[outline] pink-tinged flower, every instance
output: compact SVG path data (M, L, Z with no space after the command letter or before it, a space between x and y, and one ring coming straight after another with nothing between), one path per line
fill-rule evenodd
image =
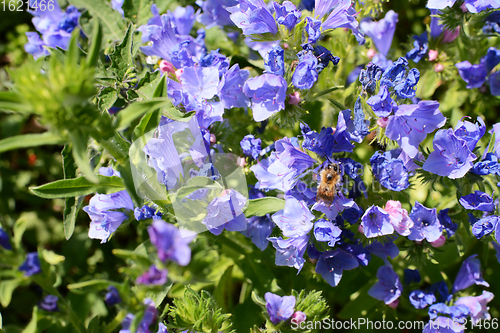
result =
M434 66L434 71L437 73L442 72L444 69L444 65L440 63L436 63Z
M300 93L298 92L294 92L294 93L289 95L289 99L288 103L291 105L296 105L300 103L301 102Z
M384 209L390 216L390 220L395 229L399 234L403 236L407 236L411 233L411 229L413 226L413 221L409 218L408 211L402 207L400 201L388 200L384 208Z
M432 247L437 248L441 247L442 246L446 243L446 237L443 235L441 235L437 240L430 243Z
M292 316L292 317L291 321L293 325L294 324L298 325L306 320L306 318L307 318L305 313L300 311L296 311Z
M382 128L386 128L389 122L389 117L384 117L377 119L377 125L378 125Z
M429 61L433 61L437 59L438 55L438 51L434 50L429 50L428 54L429 60Z
M459 298L455 303L455 305L463 304L469 308L471 312L471 318L475 324L480 320L490 320L491 317L488 311L490 309L487 305L494 297L493 293L487 291L483 291L482 295L474 297L471 296Z
M159 68L162 73L170 73L175 75L176 71L175 67L169 62L165 60L162 60L159 65Z

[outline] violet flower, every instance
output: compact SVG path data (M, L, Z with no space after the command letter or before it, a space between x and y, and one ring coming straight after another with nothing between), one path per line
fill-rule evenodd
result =
M194 239L193 235L183 238L179 229L173 225L162 220L154 220L152 224L147 228L151 242L157 249L159 259L164 262L168 260L171 260L182 266L186 266L191 260L191 250L188 244Z
M484 286L489 288L489 284L482 278L481 267L479 259L477 257L477 253L469 257L463 262L461 267L456 277L453 287L453 293L467 288L475 284Z
M295 296L285 296L281 297L268 291L265 295L266 304L266 308L270 317L270 319L274 324L278 324L279 322L288 320L293 314L296 301Z
M368 292L368 294L374 298L382 301L386 304L391 304L399 298L403 291L403 287L399 277L396 273L391 266L384 265L379 268L377 272L377 277L379 281L372 286Z

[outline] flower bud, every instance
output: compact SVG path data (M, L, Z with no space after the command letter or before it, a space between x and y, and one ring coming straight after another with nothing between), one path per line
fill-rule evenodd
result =
M440 63L436 63L434 66L434 71L438 73L438 72L442 72L444 69L444 65Z
M175 74L176 72L174 66L169 62L165 60L162 60L159 64L159 68L162 73L168 73Z
M383 128L386 128L388 124L389 120L389 118L387 117L382 117L377 120L377 125L378 125Z
M437 59L438 55L438 51L434 50L429 50L428 57L429 55L429 61L433 61Z
M430 243L434 248L438 248L442 246L446 243L446 237L443 235L441 235L438 239Z
M301 101L300 95L299 92L294 92L294 93L289 95L289 102L287 102L291 105L296 105L300 103Z
M292 323L293 323L297 325L305 321L307 317L306 318L306 314L300 311L296 311L292 316L291 319Z

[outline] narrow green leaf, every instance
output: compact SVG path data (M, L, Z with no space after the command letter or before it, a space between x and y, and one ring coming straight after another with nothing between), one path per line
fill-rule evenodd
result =
M160 97L166 97L167 95L167 88L166 79L167 75L163 75L155 89L152 96L153 98Z
M92 67L96 66L99 58L100 48L101 50L102 36L102 28L99 22L99 20L95 20L91 39L91 43L89 47L88 53L86 58L86 62L87 66Z
M139 123L134 130L132 137L132 141L134 141L150 131L151 131L158 127L160 120L161 113L159 109L150 113L144 115Z
M233 300L232 280L232 276L233 266L229 266L223 274L220 279L215 290L213 295L215 299L217 304L222 307L226 311L231 310L233 305L232 298Z
M133 27L131 23L128 28L124 37L120 44L116 45L113 53L109 55L111 62L110 70L113 71L119 80L122 81L125 79L127 71L134 66L133 59L132 49L133 43Z
M244 212L246 217L259 216L263 216L269 213L273 213L278 211L284 209L285 205L285 201L281 199L273 197L264 197L266 198L261 198L250 200L248 206Z
M37 196L48 199L61 198L66 198L84 196L95 193L106 194L114 193L125 189L121 178L116 176L108 177L99 175L95 177L99 183L90 182L87 178L81 177L73 179L67 179L59 180L36 187L31 187L30 191Z
M338 86L327 89L323 90L324 91L319 92L312 97L313 100L319 97L330 93L337 90L342 89L345 87L343 86Z
M36 146L61 144L65 142L61 137L53 133L49 132L38 134L29 134L21 135L10 137L0 140L0 153L11 150L23 148L27 148Z
M349 109L348 107L341 103L337 101L330 99L328 100L335 106L341 110L341 111Z
M131 167L130 163L126 163L124 164L120 164L116 165L117 171L119 171L124 184L127 191L131 197L133 202L135 206L141 207L142 205L142 199L138 196L133 179Z
M102 279L92 279L94 280L90 280L82 282L70 284L66 285L69 290L81 289L91 287L97 290L106 289L111 283L112 285L111 281Z
M28 113L32 111L32 107L28 104L23 103L23 101L19 95L11 91L0 91L0 110L5 111L24 113Z
M12 295L14 291L20 283L20 279L12 279L10 280L1 281L0 284L0 304L5 308L10 304L12 297Z
M94 183L98 183L98 179L90 165L90 161L87 154L87 149L88 137L80 131L75 130L69 133L70 138L73 145L72 150L73 156L76 163L85 177L90 181Z
M63 222L64 232L66 240L70 239L74 231L76 223L76 218L82 206L83 202L84 196L81 196L76 198L73 197L65 199L65 205L63 215Z
M72 33L72 34L66 55L66 62L68 66L76 66L78 65L81 53L80 54L80 49L78 45L78 38L80 33L80 29L76 27Z

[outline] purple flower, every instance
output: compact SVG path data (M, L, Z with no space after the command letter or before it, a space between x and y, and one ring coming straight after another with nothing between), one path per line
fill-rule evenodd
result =
M307 52L303 55L301 57L299 52L299 62L294 71L292 78L292 82L296 88L301 89L310 89L318 79L318 74L317 70L318 60L311 52Z
M474 254L466 259L463 263L456 277L453 287L453 293L467 288L475 284L484 286L489 288L489 285L482 277L480 262L477 258L477 254Z
M221 195L211 201L207 208L207 214L202 222L207 228L211 232L216 235L218 235L225 229L229 231L241 231L246 230L247 224L245 216L242 211L247 201L247 199L240 193L232 189L228 189L223 191Z
M276 249L276 253L275 264L278 266L284 266L295 267L299 273L305 263L305 259L303 257L309 240L309 236L308 234L294 238L282 239L282 237L272 237L267 239L274 245L272 246Z
M445 230L448 238L454 235L458 227L458 225L452 221L448 214L449 208L441 210L440 210L438 214L438 218L441 224Z
M426 137L430 133L436 129L444 126L446 119L438 109L439 103L435 101L421 101L417 104L399 106L394 115L389 118L389 122L386 128L386 133L387 137L398 142L398 143L403 150L411 159L418 155L418 146Z
M368 292L368 294L374 298L382 301L386 304L390 304L397 300L400 296L402 292L403 288L402 284L399 277L392 267L385 265L379 268L377 272L377 277L379 281L372 286Z
M391 241L387 241L389 242L382 243L378 241L374 241L365 248L370 254L375 255L383 259L386 264L389 264L387 257L389 257L393 259L400 253L399 248Z
M440 316L430 321L424 326L423 333L464 333L464 326L452 319L447 317ZM439 1L441 0L434 0ZM434 1L430 0L428 1Z
M498 174L500 173L500 164L499 164L497 156L493 153L487 153L484 157L482 161L476 162L473 167L472 172L479 175Z
M134 332L141 333L151 333L149 327L156 318L157 316L157 312L156 307L154 303L151 299L148 298L143 301L146 306L143 316L141 320L138 324L138 326ZM135 315L129 313L121 323L122 328L118 333L133 333L130 329L133 321L135 319Z
M11 250L12 248L11 244L10 243L9 235L7 233L4 229L0 227L0 246L7 250Z
M122 17L124 20L124 12L122 8L124 3L124 0L111 0L111 5L113 9L114 10L118 12Z
M250 74L248 70L240 70L239 65L235 63L220 79L218 90L218 94L225 109L230 109L234 107L248 107L251 105L249 99L243 91L243 87Z
M361 225L363 228L363 232L367 238L378 237L391 234L394 232L394 228L391 223L391 219L389 213L388 213L378 206L373 205L367 209L361 218Z
M464 121L460 120L455 127L455 132L456 137L466 142L469 149L472 152L481 138L485 134L486 130L486 126L483 119L481 117L477 117L479 124L475 123L475 124L468 121Z
M372 166L373 173L376 179L378 179L381 185L393 191L401 191L409 187L409 175L403 161L397 158L390 157L396 151L392 151L383 153L377 152L369 159Z
M264 65L266 73L277 75L283 77L285 73L284 52L280 45L276 45L270 50L265 59Z
M54 295L48 295L44 297L44 299L40 302L38 303L38 307L46 311L53 312L59 311L57 303L58 299L58 297Z
M423 309L430 305L431 305L436 302L436 298L433 293L426 292L422 290L415 290L410 293L409 298L411 304L417 309Z
M491 317L488 311L490 309L487 305L494 297L493 293L487 291L483 291L482 295L474 297L471 296L458 298L454 305L463 305L467 306L470 310L470 316L474 323L476 323L480 320L490 320Z
M183 91L186 92L197 99L210 99L217 94L217 88L219 84L219 72L217 68L213 67L185 67L180 77Z
M362 69L359 76L359 81L361 82L363 90L364 90L370 94L374 94L377 86L377 81L381 80L382 72L382 68L375 64L370 62L366 67L366 69Z
M477 13L488 9L495 9L500 8L500 2L497 0L465 0L465 5L469 12L473 13Z
M152 224L147 228L151 243L156 247L158 254L158 258L162 261L171 260L182 266L186 266L191 260L191 250L188 245L194 238L194 236L183 237L180 230L173 225L162 220L154 220Z
M242 29L244 35L260 34L267 33L276 34L278 30L276 22L270 10L263 0L238 0L238 5L232 7L228 7L227 10L231 13L230 18L238 27Z
M404 81L406 77L406 73L408 65L408 61L405 57L401 57L384 71L381 77L380 86L385 85L389 88L394 87Z
M177 34L182 35L189 35L194 23L196 16L193 7L188 5L189 6L183 7L180 6L175 9L173 13L169 11L168 13L172 19L176 29Z
M301 18L301 13L291 1L284 1L282 6L275 2L271 3L273 4L276 15L277 22L282 25L284 25L290 32L294 28L297 22Z
M154 208L147 205L145 205L141 208L135 208L134 213L134 215L137 221L148 219L161 219L162 215L162 213Z
M262 251L266 249L269 243L268 238L271 234L273 230L275 225L269 216L270 215L260 217L256 216L247 219L247 230L240 232L247 237L251 238L252 242Z
M26 35L28 39L28 41L24 46L25 51L33 55L35 60L41 57L49 55L49 54L48 50L43 46L45 45L38 33L34 32L26 32Z
M378 50L382 55L387 56L391 46L394 34L398 20L398 14L391 10L386 13L384 18L378 21L361 21L360 26L361 30L369 37L373 40Z
M226 8L235 6L239 3L235 0L197 0L196 3L198 6L202 8L202 13L196 17L197 21L204 25L207 30L211 28L216 25L222 27L230 25L234 25L230 18L230 14Z
M413 228L411 230L411 234L407 237L411 240L416 241L421 241L425 239L429 242L432 242L438 239L442 234L442 227L437 217L437 213L436 208L431 209L427 208L418 202L415 202L415 205L409 215L414 224Z
M27 254L26 259L23 263L19 268L20 271L24 271L24 275L27 276L31 276L35 274L41 273L41 266L38 254L37 252L32 252Z
M434 283L428 289L436 295L437 292L437 301L440 302L447 302L451 300L452 296L453 295L450 295L448 287L445 281L442 281Z
M297 200L296 198L289 196L285 196L285 208L272 215L273 220L282 231L285 237L297 237L305 235L312 229L313 225L311 222L314 218L314 216L310 211L305 202Z
M423 166L423 170L442 176L446 176L453 179L463 177L473 166L473 161L478 158L467 148L467 142L456 137L452 128L445 130L439 130L435 135L433 143L434 151L429 156Z
M307 32L308 40L309 43L314 43L320 38L321 34L321 20L318 20L310 17L306 17L306 24L305 31Z
M500 72L495 72L491 74L490 74L489 78L490 90L492 95L495 96L500 96Z
M495 204L492 197L486 193L480 191L476 191L466 196L461 197L459 201L462 206L466 209L473 210L478 210L483 211L490 212L495 210Z
M461 77L467 84L468 89L478 88L482 86L486 79L487 73L486 68L484 62L476 65L472 65L469 61L462 61L455 65L457 68Z
M279 322L288 320L293 314L296 301L295 296L285 296L281 297L268 291L265 295L266 304L266 308L270 317L270 319L274 324L278 324Z
M338 64L340 60L340 58L332 55L332 53L326 48L320 45L315 45L312 49L313 52L318 61L318 65L317 65L316 69L318 72L318 74L332 62L334 66ZM303 49L311 47L310 43L305 45L310 45L308 46L302 45Z
M258 159L259 156L261 151L262 151L261 146L261 139L259 138L256 139L252 134L248 134L250 135L247 135L241 140L240 145L243 151L246 156L251 156L255 159Z
M112 306L121 302L122 302L122 300L116 287L115 287L111 285L107 287L107 293L105 294L104 301L108 306Z
M395 101L393 101L387 88L384 84L380 89L378 94L371 97L367 100L367 104L371 106L375 114L379 117L388 117L392 112L392 110L397 108L397 105Z
M321 26L322 31L339 28L346 28L351 30L360 45L364 44L365 40L363 35L358 28L359 24L354 17L356 13L350 0L317 0L315 6L315 16L321 19L328 14L328 16L324 20Z
M420 72L415 67L409 70L408 74L404 80L395 85L394 89L396 96L400 99L406 99L415 97L416 91L416 85L418 84L420 76Z
M404 271L404 283L408 285L412 283L419 283L421 280L421 276L418 269L413 270L411 269L406 268Z
M287 85L285 79L280 76L272 74L264 74L248 80L243 87L243 92L252 100L252 105L253 117L255 121L261 121L265 120L275 113L285 108L286 89Z
M136 279L135 282L137 284L152 285L156 285L160 286L165 284L167 281L168 270L166 269L158 269L155 265L151 265L148 271L145 272Z
M341 249L337 249L332 251L328 251L321 253L316 265L316 272L322 276L333 288L338 285L342 277L344 270L350 270L355 268L359 266L358 260L351 254Z
M414 48L407 53L406 56L407 59L412 60L416 63L417 63L423 58L427 55L429 47L428 46L428 39L427 32L423 32L420 36L413 36L414 41L413 46L414 44Z
M320 242L328 242L329 247L334 247L336 243L341 240L341 235L342 231L339 227L328 221L324 219L320 219L314 223L314 235L316 240Z

